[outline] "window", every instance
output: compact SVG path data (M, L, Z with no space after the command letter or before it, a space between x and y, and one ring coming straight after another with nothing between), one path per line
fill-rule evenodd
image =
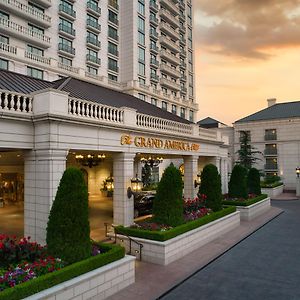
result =
M145 34L140 32L138 32L138 43L142 45L145 45Z
M108 69L113 71L118 72L118 61L111 58L108 58Z
M172 105L172 112L173 114L177 114L177 106L173 104Z
M109 37L114 39L117 40L118 40L118 33L117 29L114 28L110 26L108 26L108 35Z
M72 41L70 41L64 38L60 37L59 38L59 50L62 50L69 53L74 54L75 54L75 49L73 47Z
M41 49L30 45L27 45L27 51L33 54L40 56L44 56L44 50Z
M167 95L168 90L166 89L168 88L162 87L161 89L163 94L166 95Z
M114 12L110 10L108 10L108 20L116 25L118 25L118 15Z
M138 49L138 58L139 62L144 63L145 63L145 49L144 49L140 47Z
M182 118L186 118L186 109L182 107L180 110L180 117Z
M248 141L251 141L251 132L249 131L240 131L240 141L241 141L247 137Z
M138 31L144 33L145 33L145 21L142 17L138 17Z
M72 60L64 57L63 56L59 56L59 62L65 65L72 66Z
M138 96L138 98L144 101L146 100L146 96L143 94L139 93Z
M138 74L142 76L145 76L145 64L140 62L139 61L138 68Z
M27 75L38 79L43 79L43 71L35 68L29 67L27 67Z
M266 129L265 132L265 140L277 140L277 133L276 129Z
M31 24L28 24L28 28L33 32L40 35L44 35L44 29L43 29Z
M94 75L98 75L98 69L93 67L87 66L87 72L90 74Z
M118 81L118 77L116 75L110 74L108 72L108 78L113 81Z
M189 96L194 96L194 91L193 86L189 86Z
M9 14L5 13L1 11L0 12L0 18L2 18L8 20L9 20Z
M146 80L143 78L139 77L138 79L140 84L146 85L144 84L146 84Z
M157 106L157 99L153 98L151 98L151 104Z
M27 4L36 11L42 14L44 13L44 9L30 2Z
M194 122L194 111L190 110L189 113L189 121Z
M168 105L166 101L162 101L162 108L163 110L167 110L168 106Z
M144 0L139 0L138 3L138 11L141 15L145 15L145 7Z
M0 69L3 69L8 70L8 61L0 58Z
M9 37L8 37L1 35L0 36L0 43L7 44L9 44Z
M113 55L118 56L118 46L115 44L111 42L108 42L108 53L113 54Z

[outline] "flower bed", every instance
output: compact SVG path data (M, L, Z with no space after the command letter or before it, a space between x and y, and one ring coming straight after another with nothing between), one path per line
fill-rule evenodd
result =
M237 206L249 206L258 202L268 197L268 195L264 194L258 196L252 195L250 195L248 199L230 199L228 198L222 202L224 205Z
M47 256L47 249L35 243L30 242L28 237L17 241L15 237L10 238L1 234L0 249L0 300L5 299L9 300L22 299L43 290L105 265L119 259L123 258L125 254L124 247L102 244L95 244L93 248L93 252L91 257L85 260L67 266L58 258Z
M160 241L165 241L173 238L179 235L199 227L209 223L213 221L235 212L235 207L227 207L220 211L209 214L197 219L167 230L166 229L162 230L152 230L133 227L127 227L119 226L115 227L116 233L128 235L134 237L138 237L151 240Z
M278 183L278 186L277 184L273 184L275 185L271 187L263 187L262 190L263 193L268 195L271 198L278 196L283 193L283 189L284 187L283 183Z
M268 183L270 184L262 182L261 183L261 188L274 188L279 186L283 186L283 183L282 182Z

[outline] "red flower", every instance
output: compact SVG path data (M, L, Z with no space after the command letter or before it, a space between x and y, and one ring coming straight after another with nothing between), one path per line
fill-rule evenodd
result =
M3 249L4 247L4 245L1 241L0 243L0 249Z

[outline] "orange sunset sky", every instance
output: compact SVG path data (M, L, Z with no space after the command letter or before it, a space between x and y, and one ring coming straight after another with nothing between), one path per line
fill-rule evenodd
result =
M197 120L210 116L229 125L236 120L266 107L268 98L277 98L277 103L300 100L300 0L194 0L194 14L195 29L194 33L196 65L196 95L199 108Z

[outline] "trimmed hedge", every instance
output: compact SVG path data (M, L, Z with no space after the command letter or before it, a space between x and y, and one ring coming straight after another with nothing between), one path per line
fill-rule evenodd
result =
M136 237L163 242L164 241L171 239L179 235L184 233L202 226L223 217L232 213L236 211L236 208L233 206L231 206L217 212L214 212L209 215L205 216L201 218L178 226L169 230L165 231L153 231L119 226L115 228L116 233Z
M103 244L99 244L101 250L106 252L102 254L88 258L88 259L81 261L65 267L62 269L39 277L0 292L0 300L17 300L25 298L44 290L50 288L63 282L71 279L105 265L120 259L125 256L125 249L122 247L117 245Z
M273 188L283 185L283 183L281 182L276 182L271 184L269 183L270 184L265 183L261 183L261 188Z
M254 198L243 201L226 200L222 201L223 205L238 206L248 206L256 203L268 197L265 193Z

